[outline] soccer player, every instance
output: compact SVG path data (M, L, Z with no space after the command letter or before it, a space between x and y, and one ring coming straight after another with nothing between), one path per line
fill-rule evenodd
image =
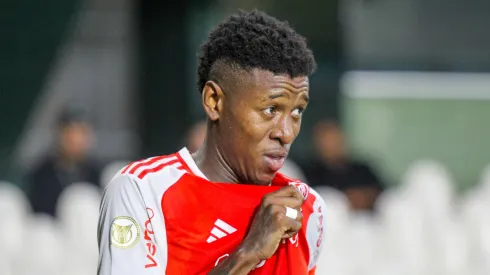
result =
M185 147L172 155L159 156L131 163L120 171L107 186L101 204L98 238L100 252L98 274L103 275L254 274L301 275L314 274L316 265L324 240L324 201L304 183L287 177L277 172L282 166L292 144L299 132L303 113L309 101L309 76L316 68L315 60L304 39L285 23L258 11L236 13L220 24L210 33L207 41L202 45L198 71L198 88L201 93L203 107L207 116L207 131L204 144L192 155Z

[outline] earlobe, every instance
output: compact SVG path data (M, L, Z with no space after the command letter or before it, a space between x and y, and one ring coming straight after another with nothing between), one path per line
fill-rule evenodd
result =
M215 121L219 119L221 110L222 110L223 94L221 87L213 81L208 81L205 85L202 92L202 103L207 116L211 121Z

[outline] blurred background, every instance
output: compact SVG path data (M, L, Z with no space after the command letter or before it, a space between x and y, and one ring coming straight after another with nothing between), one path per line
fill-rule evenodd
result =
M237 9L259 8L291 24L297 31L306 36L320 66L311 80L311 102L303 120L302 128L283 173L304 180L316 188L326 201L326 243L318 265L319 275L437 275L490 275L490 87L490 0L302 0L219 0L169 1L143 0L52 0L38 1L19 0L2 3L0 10L0 111L0 275L20 275L95 274L97 262L96 230L101 190L118 170L131 160L175 152L185 145L192 150L198 147L205 133L199 93L195 87L198 48L212 27Z

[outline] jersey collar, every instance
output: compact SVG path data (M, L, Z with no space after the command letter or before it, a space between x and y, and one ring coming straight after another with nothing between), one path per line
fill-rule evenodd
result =
M208 179L202 172L198 167L191 155L189 151L186 147L183 147L178 153L182 159L189 168L193 174L209 181Z
M198 167L191 155L190 151L185 147L178 152L178 154L188 167L194 175L198 176L204 179L209 181L209 180ZM279 173L277 173L271 183L271 186L287 186L289 181L293 181L295 180L290 179Z

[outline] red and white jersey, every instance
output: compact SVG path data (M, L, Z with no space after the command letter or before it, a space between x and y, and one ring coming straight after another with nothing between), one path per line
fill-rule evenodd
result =
M107 186L102 199L98 229L99 257L98 275L176 275L206 274L218 264L236 250L246 235L255 211L259 205L263 196L289 184L295 184L306 198L302 208L304 218L302 230L292 238L284 240L272 257L258 264L249 274L305 275L314 273L318 257L323 245L324 235L324 202L320 196L306 185L278 173L270 186L261 186L210 182L198 168L186 148L175 154L151 158L130 164L119 172Z

